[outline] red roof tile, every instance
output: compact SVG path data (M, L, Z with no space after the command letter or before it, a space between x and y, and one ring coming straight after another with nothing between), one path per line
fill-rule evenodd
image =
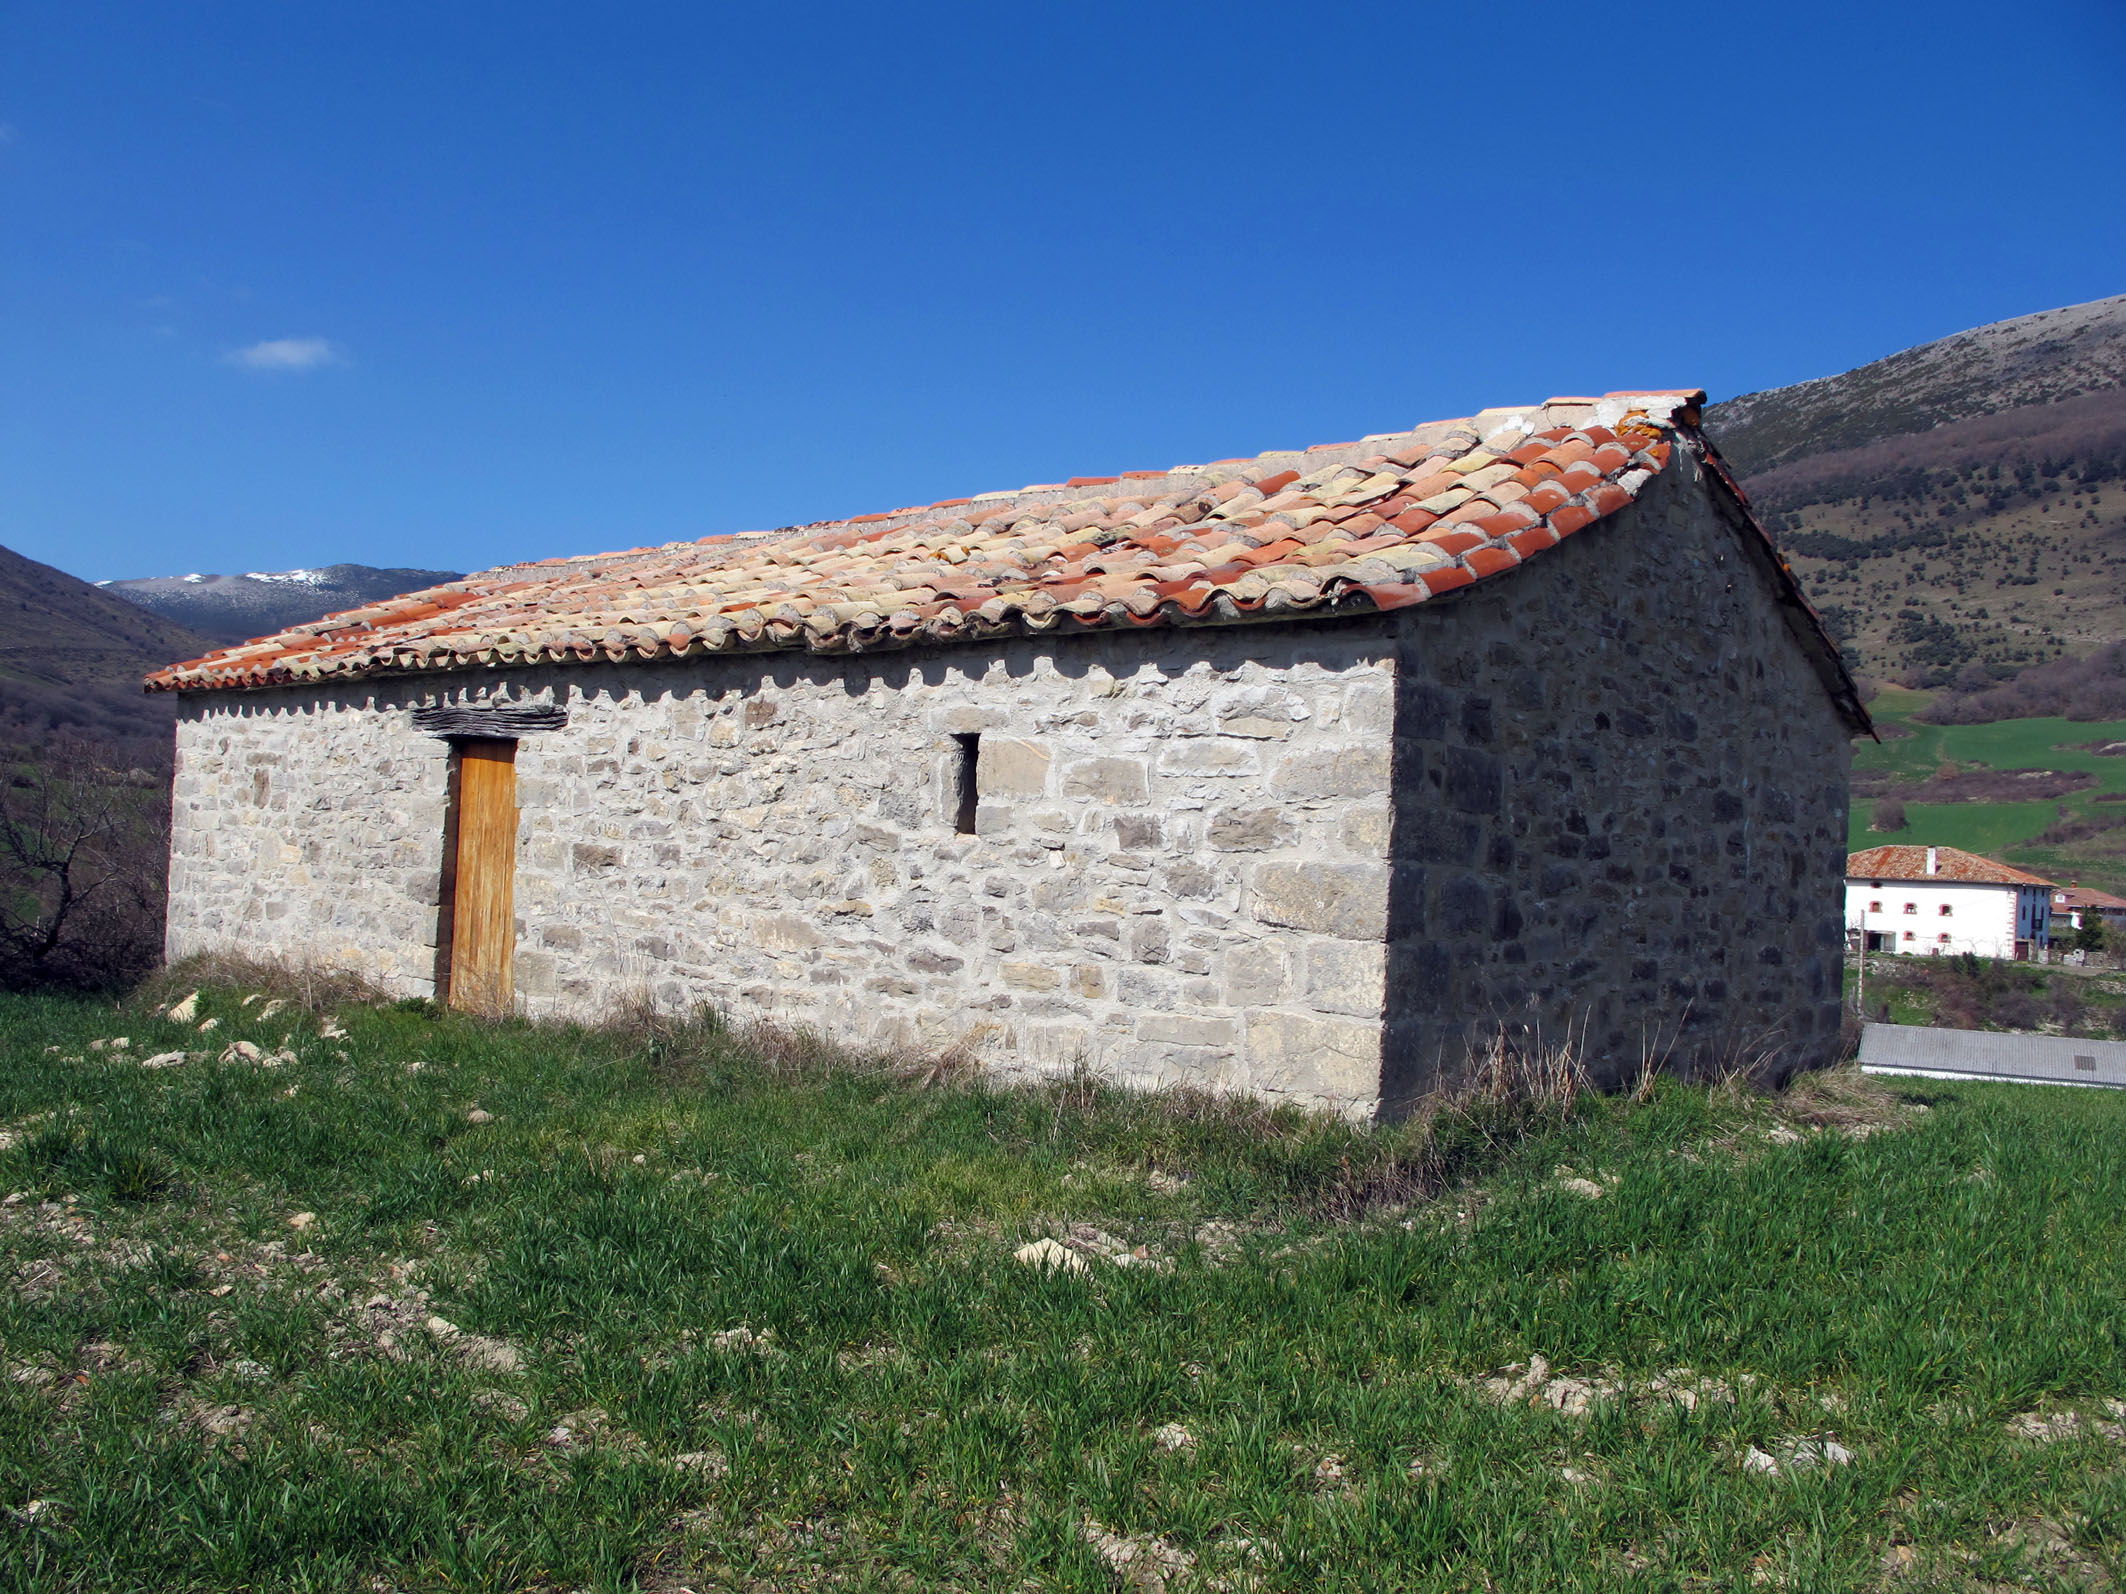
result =
M1693 438L1702 393L1677 391L1558 401L1298 452L1034 486L775 533L747 534L498 569L300 626L151 674L150 690L257 688L357 675L580 660L615 661L782 648L834 652L1132 624L1205 624L1371 612L1416 603L1513 568L1566 534L1621 508L1666 464L1677 427Z

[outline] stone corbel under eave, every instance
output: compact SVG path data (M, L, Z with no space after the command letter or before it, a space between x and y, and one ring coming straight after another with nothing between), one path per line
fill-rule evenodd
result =
M515 740L532 733L562 729L567 724L567 710L553 704L464 702L422 705L411 710L415 728L436 736Z

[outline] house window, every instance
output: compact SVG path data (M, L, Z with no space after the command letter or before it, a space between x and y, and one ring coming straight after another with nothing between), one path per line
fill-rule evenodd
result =
M1940 944L1946 945L1951 942L1951 937L1948 932L1943 932L1938 935L1937 939Z
M958 748L955 800L955 827L957 834L975 835L978 794L979 733L966 733L953 736Z
M1883 911L1881 899L1870 900L1868 907L1868 911L1872 913L1880 913Z
M1945 917L1951 916L1952 912L1952 905L1944 902L1939 909L1940 916Z
M1909 942L1915 941L1916 937L1915 932L1908 930L1903 933L1903 940Z
M1917 904L1913 902L1908 902L1904 905L1903 912L1908 915L1917 913Z

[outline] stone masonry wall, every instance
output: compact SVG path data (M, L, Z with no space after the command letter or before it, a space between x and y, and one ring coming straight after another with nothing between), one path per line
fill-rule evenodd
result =
M516 985L527 1012L590 1016L641 990L670 1008L701 1001L867 1044L926 1052L966 1046L994 1065L1044 1070L1086 1066L1141 1085L1191 1081L1367 1112L1378 1097L1387 903L1394 628L1385 620L1067 638L843 660L789 654L480 676L473 684L567 703L569 725L519 743ZM187 703L181 724L170 952L233 944L333 960L422 995L432 987L447 774L446 744L410 730L406 711L433 687L389 684L342 693L225 693ZM978 736L976 831L955 833L962 736Z
M1714 1070L1754 1058L1779 1071L1834 1061L1838 1033L1849 735L1783 616L1765 554L1729 521L1738 512L1701 483L1699 462L1683 449L1633 506L1543 554L1524 569L1412 612L1401 639L1395 750L1394 875L1384 1094L1391 1110L1432 1088L1469 1050L1506 1031L1554 1045L1569 1038L1604 1082L1630 1081L1650 1051L1679 1069Z
M385 687L333 699L289 692L191 694L181 700L177 727L166 953L172 960L195 952L231 950L257 956L284 955L357 971L400 995L426 995L432 990L449 772L448 745L414 730L404 704L423 699Z

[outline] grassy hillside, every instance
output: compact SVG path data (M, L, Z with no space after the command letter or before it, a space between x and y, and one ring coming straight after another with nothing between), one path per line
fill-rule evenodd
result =
M1931 726L1912 718L1932 694L1890 688L1869 705L1886 736L1884 744L1856 743L1855 780L1865 788L1870 773L1890 774L1915 786L1936 778L1946 766L1960 772L2042 770L2085 773L2094 783L2055 799L2023 802L1906 802L1907 829L1890 834L1871 830L1875 800L1857 796L1849 820L1849 851L1887 842L1954 846L1996 857L2059 879L2079 878L2084 884L2126 895L2126 801L2102 802L2103 797L2126 797L2126 756L2099 756L2087 744L2126 740L2126 722L2092 724L2056 719L2022 719L1970 726ZM2086 836L2066 837L2061 832L2092 826L2106 827Z
M1118 1096L1077 1082L1017 1093L921 1082L700 1033L590 1034L396 1010L342 1010L346 1034L216 989L182 1025L136 1010L0 997L0 1360L0 1552L9 1589L1167 1589L1858 1589L2095 1586L2125 1576L2126 1095L1821 1079L1775 1098L1662 1084L1647 1098L1458 1107L1431 1126L1376 1132L1244 1106ZM268 1063L214 1055L239 1037L267 1050ZM1043 1238L1055 1267L1014 1259Z
M2053 404L2126 384L2126 294L1994 323L1905 350L1844 373L1724 401L1709 408L1706 424L1740 474L1752 476L1809 458L1855 449L1883 439L1918 436L1972 417Z
M1820 610L1870 674L1927 685L1974 684L2034 663L2080 654L2126 635L2126 296L1973 329L1842 374L1727 401L1708 409L1706 429L1734 465Z

